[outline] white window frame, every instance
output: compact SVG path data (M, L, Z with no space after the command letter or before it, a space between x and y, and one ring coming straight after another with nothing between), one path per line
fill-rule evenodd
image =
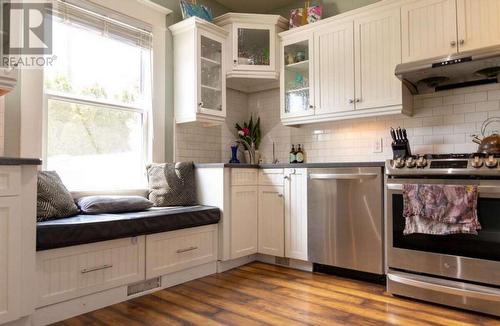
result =
M165 162L165 121L166 102L165 98L166 88L166 34L167 30L166 23L166 15L170 14L171 10L160 6L148 0L91 0L93 3L144 22L152 26L153 39L151 72L152 76L151 95L152 103L151 116L146 118L143 123L147 123L148 135L143 139L147 140L148 157L145 162ZM44 146L46 118L45 112L44 83L43 69L21 69L21 110L20 153L21 157L44 157ZM72 94L69 98L75 98ZM99 105L103 104L99 100Z

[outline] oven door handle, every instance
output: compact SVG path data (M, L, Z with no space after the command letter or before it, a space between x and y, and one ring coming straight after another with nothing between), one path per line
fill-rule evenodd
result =
M500 194L500 187L496 186L478 186L478 193L493 194ZM403 184L387 184L386 186L387 190L396 191L402 191L403 189Z
M415 278L411 277L407 277L403 275L399 275L395 273L388 273L387 275L388 279L394 282L411 286L423 289L435 291L452 295L478 299L482 300L493 301L497 302L500 301L500 296L495 293L490 293L477 290L462 288L457 288L449 285L433 283L429 281L419 280Z

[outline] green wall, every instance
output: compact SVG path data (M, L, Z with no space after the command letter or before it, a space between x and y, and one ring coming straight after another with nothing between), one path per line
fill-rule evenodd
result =
M374 3L381 0L313 0L310 1L311 5L318 5L318 4L323 6L323 18L326 18L354 9ZM271 13L275 14L279 14L288 19L290 10L296 8L300 8L304 6L304 1L294 1L291 5L273 10Z

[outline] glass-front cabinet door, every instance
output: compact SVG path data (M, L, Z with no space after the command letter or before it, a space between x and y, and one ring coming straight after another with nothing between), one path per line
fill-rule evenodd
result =
M285 118L300 117L314 114L313 65L313 37L308 35L301 38L283 41L282 47L281 95L282 117Z
M275 63L274 58L276 45L275 26L244 24L234 24L233 29L233 55L233 70L255 70L266 71L275 69Z
M224 40L201 33L199 40L200 45L199 72L199 112L207 114L225 116L225 79L223 67Z

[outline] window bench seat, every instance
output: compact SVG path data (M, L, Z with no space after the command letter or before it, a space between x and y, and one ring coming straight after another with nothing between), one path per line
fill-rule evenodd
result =
M78 245L117 239L164 232L195 227L218 223L221 215L219 208L208 206L186 206L184 207L168 207L154 208L144 211L128 213L88 215L79 215L67 218L37 223L37 251L41 251Z

